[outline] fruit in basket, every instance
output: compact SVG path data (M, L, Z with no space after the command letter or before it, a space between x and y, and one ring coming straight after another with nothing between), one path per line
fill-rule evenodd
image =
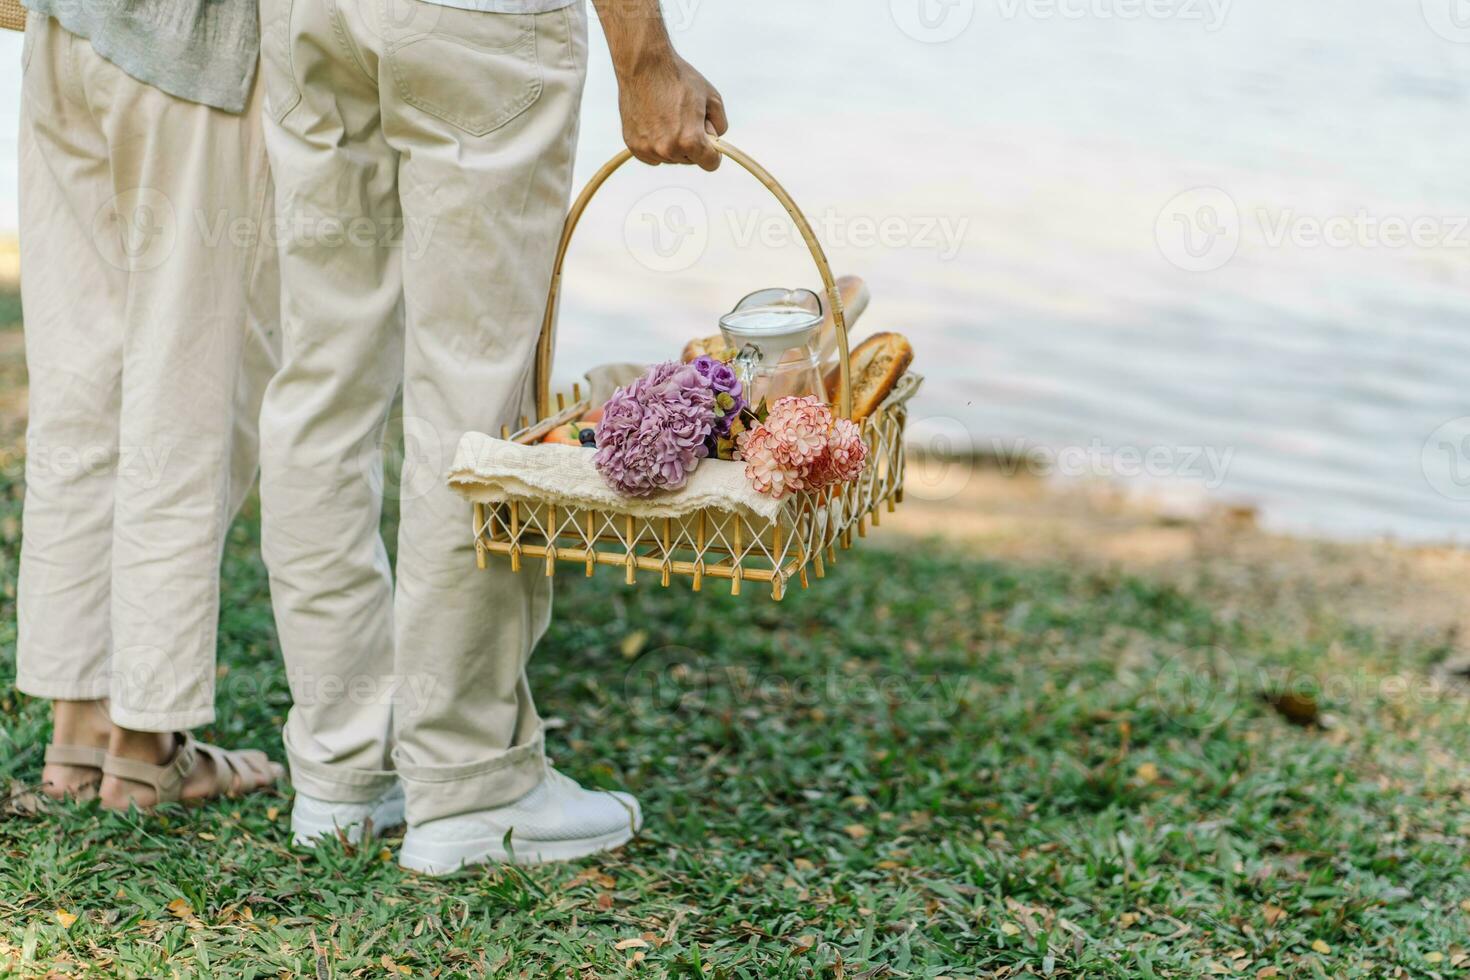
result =
M913 351L907 339L897 333L883 332L868 337L850 353L853 420L861 420L872 414L889 394L907 371L913 359ZM829 400L836 402L840 377L838 368L834 367L826 374L825 383Z
M582 421L560 425L550 431L542 441L545 444L553 444L583 447L595 444L595 426Z

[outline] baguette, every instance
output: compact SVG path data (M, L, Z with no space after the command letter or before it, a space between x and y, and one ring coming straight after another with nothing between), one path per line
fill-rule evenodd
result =
M908 369L913 359L913 351L907 339L897 333L883 332L868 337L851 352L851 377L853 420L861 420L873 413L889 394ZM825 380L829 402L836 403L840 378L839 368L835 366L828 371Z
M870 303L870 292L864 280L857 276L841 276L836 281L843 307L845 324L850 338L855 325ZM835 319L829 304L823 294L824 321L820 329L818 345L819 361L824 371L834 363L837 355L837 341Z

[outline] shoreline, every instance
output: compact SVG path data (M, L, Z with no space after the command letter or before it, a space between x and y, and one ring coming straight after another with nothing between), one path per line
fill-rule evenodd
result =
M1030 565L1065 563L1177 582L1230 606L1302 621L1325 605L1350 624L1443 645L1451 661L1458 661L1463 637L1470 637L1470 607L1460 583L1470 581L1470 549L1452 544L1419 544L1390 539L1340 540L1263 530L1253 507L1202 499L1186 507L1099 479L1058 479L1040 476L997 457L947 458L920 455L910 457L905 502L892 514L884 513L868 544L902 547L933 539L984 557ZM12 462L23 455L26 390L22 335L14 324L0 324L0 451Z
M1341 541L1276 532L1260 527L1254 508L1226 504L1209 506L1189 515L1125 488L1100 481L1058 481L1004 471L981 460L969 462L910 458L905 502L892 515L886 514L874 539L881 543L884 531L896 531L910 539L939 539L985 557L1028 565L1064 563L1092 569L1111 569L1178 584L1191 593L1211 597L1228 609L1304 622L1327 608L1347 624L1444 646L1448 662L1458 662L1462 638L1470 637L1470 610L1462 583L1470 581L1470 549L1450 544L1430 545L1383 539Z

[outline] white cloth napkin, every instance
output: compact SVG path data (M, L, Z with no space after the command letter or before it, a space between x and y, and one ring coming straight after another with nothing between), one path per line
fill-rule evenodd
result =
M493 503L536 500L563 506L614 511L642 518L681 517L709 506L773 521L784 504L755 490L745 476L743 463L712 459L702 459L682 489L645 498L627 496L612 489L594 467L592 449L556 444L521 445L477 432L467 432L461 439L447 480L450 487L471 502Z

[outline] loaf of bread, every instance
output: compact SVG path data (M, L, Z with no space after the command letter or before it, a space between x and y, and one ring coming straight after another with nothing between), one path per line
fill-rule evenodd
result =
M717 334L712 336L694 339L686 344L682 353L682 362L687 363L691 362L702 356L710 356L720 360L727 360L732 357L734 352L730 350L722 334Z
M860 420L873 413L893 389L912 363L913 352L909 343L901 334L882 332L868 337L851 352L851 383L854 420ZM827 372L825 380L829 401L836 403L840 381L839 369L835 366Z

